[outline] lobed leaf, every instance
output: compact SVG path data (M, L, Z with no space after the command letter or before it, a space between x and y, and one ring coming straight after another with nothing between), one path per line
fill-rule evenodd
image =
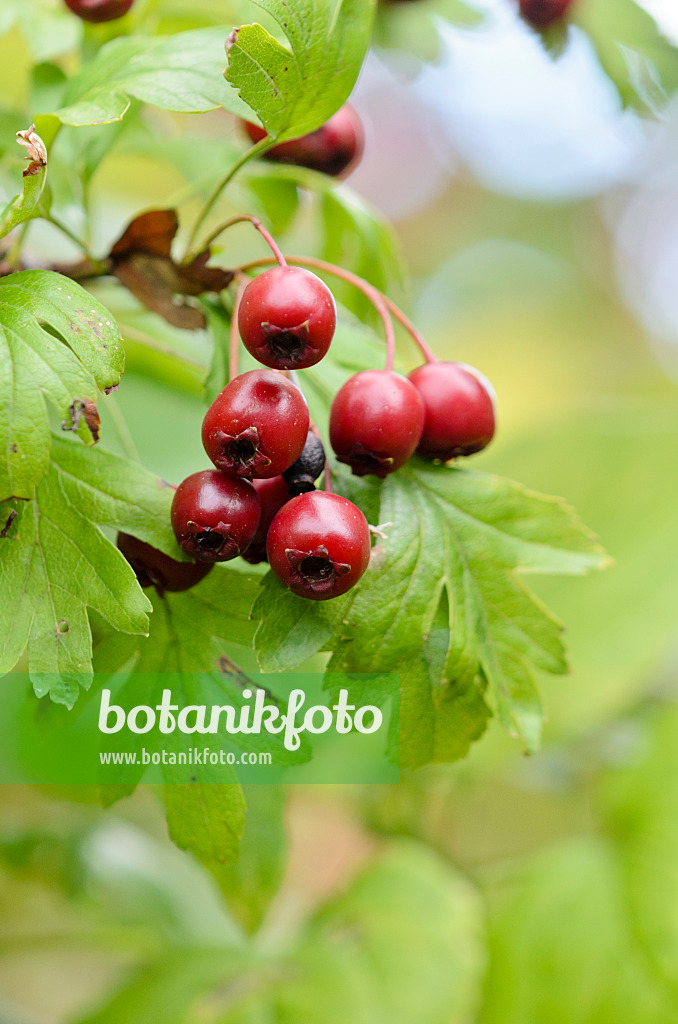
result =
M369 44L375 0L295 0L294 5L281 0L255 0L256 4L273 17L287 37L288 45L284 45L259 24L246 25L233 31L227 43L228 63L225 79L237 90L240 97L257 115L270 137L279 140L301 136L318 128L346 101L354 86Z
M118 328L105 308L79 285L53 272L36 270L13 274L0 280L0 451L0 500L11 498L31 498L35 486L48 469L51 445L46 398L55 406L67 429L73 429L88 444L98 440L98 417L95 404L100 392L117 387L124 364L124 353Z
M6 523L10 510L16 512L0 539L0 673L10 672L27 646L31 676L39 697L49 692L55 702L73 706L81 684L86 685L92 674L92 643L87 608L95 609L113 628L124 633L147 634L150 604L138 585L133 571L117 548L104 536L99 527L113 524L177 556L179 552L169 527L170 487L135 464L98 450L94 452L62 439L54 438L51 465L30 503L5 503L1 517Z

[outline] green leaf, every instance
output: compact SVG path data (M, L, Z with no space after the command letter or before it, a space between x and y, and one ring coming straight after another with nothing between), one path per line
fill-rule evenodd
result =
M231 863L221 868L217 875L222 890L226 894L229 908L249 932L253 932L260 924L269 905L283 878L286 855L286 836L284 819L285 793L282 787L273 785L252 785L244 787L247 809L245 824L237 858Z
M149 637L104 635L95 652L96 671L111 672L131 663L135 672L151 673L162 672L212 672L220 659L232 644L243 647L251 647L255 626L248 613L257 592L258 578L221 566L215 566L211 573L197 586L186 592L166 594L162 599L150 593L154 611ZM145 539L140 529L135 527L133 532Z
M278 980L273 976L266 989L243 1005L243 1009L253 1007L253 1016L236 1017L237 1021L274 1020L280 1024L343 1024L347 1021L363 1024L464 1024L473 1018L484 966L482 942L482 906L476 890L457 872L425 848L402 844L388 848L367 867L344 894L322 910L308 925L299 948L282 963Z
M50 691L53 701L71 706L77 697L79 683L86 685L92 671L91 635L86 608L95 609L116 631L147 634L150 605L138 586L133 571L119 551L103 535L98 527L110 524L132 533L176 556L178 551L168 523L172 489L139 466L99 450L92 451L55 437L51 467L31 502L15 504L17 514L0 543L0 634L4 640L0 652L0 673L11 671L26 646L35 690L41 696Z
M115 39L103 46L95 58L71 78L64 95L63 106L55 113L64 124L87 125L112 122L121 119L127 111L133 98L169 110L184 112L205 112L223 105L233 113L247 116L250 112L233 91L224 86L223 75L224 59L223 46L227 29L211 28L178 33L169 37L148 37L134 36Z
M614 83L624 104L655 111L662 108L678 87L678 50L661 33L651 15L633 0L589 0L589 2L573 6L574 21L589 35L604 70Z
M262 580L261 589L253 608L253 615L259 622L254 642L259 664L263 671L282 671L298 666L322 648L332 637L346 605L346 598L340 598L327 602L312 602L296 596L286 589L273 573L269 572Z
M221 784L212 784L209 777L210 767L201 767L201 780L187 785L173 784L172 767L167 765L163 770L166 784L164 788L164 800L170 838L181 849L190 851L208 868L231 861L237 856L245 819L245 803L242 791L233 772L233 784L223 784L223 765L218 776Z
M46 397L53 403L68 429L74 429L82 439L91 444L98 438L96 403L99 393L117 387L124 363L124 353L118 328L105 308L77 284L53 272L36 270L14 274L0 280L0 447L4 453L0 466L0 499L32 497L33 489L47 470L51 444Z
M0 12L0 37L16 25L20 28L30 53L35 61L44 61L70 52L77 48L81 40L83 28L80 19L74 17L64 4L54 5L44 0L3 0Z
M604 564L602 552L563 502L527 491L512 482L462 468L437 467L418 461L384 481L380 519L390 523L388 538L375 548L369 570L355 591L338 635L349 642L340 647L329 666L331 671L389 671L394 665L406 667L401 712L406 743L414 742L414 751L405 750L407 764L420 763L422 753L449 750L449 742L436 741L436 713L445 715L441 728L449 729L459 709L461 735L474 736L481 731L488 713L477 686L488 683L502 724L531 751L538 747L542 713L533 670L563 673L567 667L559 623L529 591L519 576L526 573L581 573ZM423 654L428 663L430 690L418 664ZM440 621L439 606L446 593L446 623ZM413 684L407 687L408 670L414 672ZM431 653L432 634L438 649Z
M485 981L484 1001L477 1020L482 1024L570 1024L574 1021L601 1024L624 1020L624 1024L673 1024L675 1020L676 994L638 932L635 910L629 904L615 847L602 837L583 837L564 842L495 874L488 888L490 960ZM675 891L663 890L664 908L675 896Z
M41 138L36 134L33 126L26 131L18 132L17 137L18 141L27 148L27 158L31 161L23 173L23 192L10 201L0 213L0 238L4 237L19 224L31 218L36 211L45 186L47 174L47 154Z
M258 116L270 137L279 140L301 136L316 129L331 117L347 99L352 91L369 44L374 7L373 0L296 0L294 4L280 0L255 0L256 4L273 17L287 37L289 48L281 43L258 23L235 29L227 42L228 60L226 79Z

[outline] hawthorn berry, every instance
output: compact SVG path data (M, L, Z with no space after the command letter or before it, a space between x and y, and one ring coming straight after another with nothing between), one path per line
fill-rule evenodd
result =
M346 103L326 123L316 130L299 138L277 144L264 154L264 159L276 162L301 166L322 172L331 176L339 176L358 162L364 149L364 133L362 122L353 108ZM252 142L257 143L266 137L266 130L246 121L240 122Z
M325 450L322 442L317 435L309 431L304 448L298 460L282 474L289 488L290 496L295 496L315 489L315 482L325 468L326 458Z
M277 266L260 275L250 282L244 292L239 306L238 323L240 334L245 346L254 357L267 366L278 369L298 369L312 366L321 360L328 350L336 328L336 306L331 291L318 276L305 269L288 266Z
M260 520L261 511L259 499L255 490L249 482L237 478L227 477L214 469L193 473L179 485L175 493L171 510L171 522L177 540L182 550L200 562L209 563L230 560L246 549L254 537Z
M468 456L485 448L493 438L495 430L495 394L491 384L477 369L462 363L450 362L428 362L409 373L409 379L422 397L425 410L425 423L417 453L426 458L446 460L459 456Z
M416 388L404 377L390 370L372 370L361 372L349 379L338 392L332 405L330 417L330 441L338 460L351 466L353 474L359 476L370 474L383 478L401 467L413 454L421 437L424 424L424 404Z
M537 29L544 29L564 18L572 4L573 0L519 0L520 15L530 24Z
M301 494L287 502L276 515L268 531L267 552L271 567L280 580L296 595L313 600L326 600L342 595L356 584L367 568L370 558L371 542L369 528L365 516L353 503L338 495L320 490Z
M65 0L66 6L75 14L83 20L93 23L102 23L118 19L124 16L132 7L134 0Z
M302 452L309 428L309 414L306 402L299 388L281 373L271 370L252 370L235 377L216 398L206 413L202 428L202 441L209 458L223 473L250 478L269 478L279 475L292 465Z
M174 559L145 542L129 534L118 533L116 542L119 549L133 569L142 588L153 586L161 596L166 592L176 592L188 590L202 580L211 571L212 563L181 562Z
M267 479L256 479L252 481L252 485L256 491L261 505L261 516L258 528L251 542L246 551L242 552L242 557L251 564L255 564L267 561L266 545L268 530L274 518L278 512L290 499L290 494L288 486L282 475Z

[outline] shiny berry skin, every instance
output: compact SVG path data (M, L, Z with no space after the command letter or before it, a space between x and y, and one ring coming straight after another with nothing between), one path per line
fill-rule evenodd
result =
M274 146L264 154L264 160L306 167L333 176L338 176L346 172L360 160L364 147L364 130L359 117L350 105L346 104L323 125L315 131L296 139L285 141ZM256 143L266 137L265 129L243 120L242 126L252 142Z
M119 549L133 569L142 588L154 587L161 596L166 592L178 592L188 590L201 581L211 571L212 563L180 562L133 536L123 533L118 533L116 542Z
M251 370L233 379L216 398L206 413L202 428L202 441L209 458L223 473L249 478L269 478L279 475L295 462L303 450L309 427L309 411L302 393L288 378L273 370Z
M330 441L338 460L351 466L353 474L359 476L370 474L383 478L401 467L413 454L420 439L424 424L424 406L416 388L403 376L388 370L363 371L349 379L338 392L332 405L330 417Z
M312 366L321 360L328 350L336 328L336 306L331 292L321 279L309 271L298 267L277 266L255 278L244 291L238 312L238 326L244 345L252 355L266 366L278 369L300 369Z
M325 450L322 442L317 435L309 431L304 448L298 460L282 475L289 488L290 496L295 496L315 489L315 482L324 470L326 462Z
M193 473L181 483L175 493L171 510L171 522L177 540L183 551L200 562L209 563L231 560L247 548L256 534L261 514L260 504L255 490L247 481L227 477L214 469Z
M261 517L256 533L247 550L242 553L242 557L251 564L255 564L267 561L266 542L269 528L278 511L291 499L287 483L281 475L268 479L256 479L252 481L252 485L256 491L260 501L261 509Z
M487 379L474 368L462 363L448 362L430 362L415 369L409 375L409 379L419 392L424 402L425 412L424 430L416 453L424 457L446 460L459 456L468 456L485 448L493 438L495 431L494 389Z
M342 595L356 584L367 568L370 557L371 542L368 524L362 512L346 498L322 491L314 491L301 494L287 502L274 518L268 533L267 547L268 559L274 572L291 591L299 596L313 600L326 600Z
M102 23L118 19L126 15L133 5L134 0L65 0L66 6L75 14L83 20L93 23Z
M537 29L544 29L564 18L572 4L573 0L519 0L520 13L524 20Z

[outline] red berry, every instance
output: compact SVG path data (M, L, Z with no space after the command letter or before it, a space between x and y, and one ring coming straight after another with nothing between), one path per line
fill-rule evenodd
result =
M242 553L242 557L251 564L255 564L267 561L266 544L269 527L278 512L290 499L290 495L287 483L281 475L268 479L258 479L251 481L260 500L261 510L260 522L254 537L246 551Z
M353 108L347 103L317 130L299 138L277 144L264 154L264 158L271 161L302 166L333 176L339 176L359 161L364 147L364 132L361 121ZM252 142L256 143L266 137L265 129L243 120L242 125Z
M369 528L363 513L348 500L338 495L320 491L302 493L287 502L275 517L268 532L267 553L272 569L285 585L299 596L313 600L325 600L339 596L353 587L363 574L369 564L371 544Z
M544 29L564 18L573 1L574 0L519 0L520 13L525 20L535 28Z
M336 306L331 292L321 279L303 268L277 266L255 278L245 289L239 308L238 325L243 342L250 353L266 366L279 369L297 369L310 367L320 361L328 350L336 328Z
M413 454L420 439L424 423L424 406L416 388L403 376L389 370L377 370L358 373L346 382L335 397L330 413L330 441L339 461L350 465L354 475L372 474L382 478L400 468Z
M202 428L203 445L212 462L223 472L249 478L269 478L279 475L295 462L303 450L309 427L309 411L301 391L287 378L280 373L270 370L251 370L233 379L216 398L206 413Z
M493 438L495 430L494 390L489 382L479 371L463 363L447 362L430 362L415 369L409 375L410 380L422 397L425 409L425 426L417 451L422 456L446 461L451 458L470 455L485 448Z
M215 470L207 470L192 474L182 482L176 490L171 509L171 523L181 549L199 561L208 563L230 560L248 547L256 532L260 518L260 504L255 490L247 481L227 477Z
M66 6L83 20L94 23L102 23L118 19L125 15L132 7L134 0L65 0Z
M154 586L161 596L165 592L177 592L189 589L202 580L211 570L212 564L178 561L135 537L124 533L118 533L116 544L135 572L138 581L143 588Z

